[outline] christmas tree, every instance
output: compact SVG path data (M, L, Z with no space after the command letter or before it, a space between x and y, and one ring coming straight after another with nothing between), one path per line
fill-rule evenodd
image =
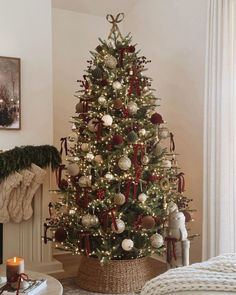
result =
M72 122L72 133L66 138L61 138L61 147L65 146L67 165L61 165L57 172L57 181L61 198L59 202L49 206L50 217L45 224L45 241L50 240L54 241L56 248L69 251L75 254L82 254L99 258L102 264L113 259L134 259L147 256L153 253L161 254L165 251L164 234L168 213L178 208L188 215L188 199L183 195L184 189L184 178L177 165L173 135L168 129L159 111L159 100L155 95L151 85L152 79L145 75L146 66L150 61L144 56L140 56L137 46L133 44L130 34L123 38L115 21L107 42L99 39L100 43L92 53L83 80L78 80L82 89L76 93L77 102ZM50 227L53 237L47 237L47 231ZM168 148L164 146L168 140Z

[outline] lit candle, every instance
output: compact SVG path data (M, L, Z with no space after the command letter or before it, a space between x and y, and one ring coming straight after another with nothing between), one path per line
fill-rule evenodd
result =
M24 273L24 259L22 258L14 257L12 258L7 260L6 269L7 280L8 282L11 278L13 274L17 274Z

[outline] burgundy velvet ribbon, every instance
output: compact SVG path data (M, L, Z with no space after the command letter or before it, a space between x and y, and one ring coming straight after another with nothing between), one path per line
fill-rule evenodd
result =
M88 103L92 101L92 99L87 99L81 98L80 101L81 102L83 103L83 113L87 113L88 111Z
M91 251L89 239L89 235L92 233L89 232L80 232L78 233L79 237L79 249L81 252L82 246L82 242L83 238L84 238L86 253L88 256L91 252Z
M136 88L137 95L140 96L141 94L141 90L139 85L141 81L136 75L137 75L137 70L134 66L133 68L133 74L129 80L130 84L130 88L128 94L130 97L133 92L133 88Z
M172 253L174 258L176 260L177 258L175 246L175 244L178 240L176 238L172 238L166 237L165 240L167 243L167 262L170 263L171 261Z
M137 184L139 183L139 179L127 179L125 180L126 186L126 190L125 195L126 201L127 203L129 198L132 182L133 184L133 199L135 200L137 196Z
M112 221L112 222L114 226L115 230L118 230L118 225L117 227L116 219L114 213L114 211L116 211L119 209L116 207L113 208L102 212L101 217L101 222L103 223L104 227L104 232L107 232L108 222L108 214L111 213Z
M138 219L134 222L134 226L135 226L137 230L139 230L141 226L142 219L142 215L141 213L138 217Z
M178 183L178 191L179 193L183 193L185 188L185 184L184 173L182 172L177 175Z
M105 122L102 120L98 120L100 121L94 121L93 123L96 128L97 126L97 141L100 141L101 135L101 125Z
M62 172L62 171L65 167L65 165L58 165L55 171L56 178L56 182L58 186L59 186L61 182Z
M60 155L61 154L62 156L63 148L63 144L64 142L65 154L68 155L67 139L67 137L65 137L60 139L61 143Z
M79 199L83 188L84 192L84 198L83 205L84 203L84 208L87 208L88 206L88 191L92 190L92 188L90 187L83 187L77 186L76 191L77 189L76 200L76 204L79 205Z
M129 52L129 48L118 48L118 49L120 52L120 67L123 68L124 66L124 54Z
M174 136L172 132L170 132L170 152L174 152L175 151L175 147Z
M145 144L133 144L134 149L133 164L136 165L137 163L137 159L138 151L140 148L141 157L141 161L143 160L143 156L144 152Z

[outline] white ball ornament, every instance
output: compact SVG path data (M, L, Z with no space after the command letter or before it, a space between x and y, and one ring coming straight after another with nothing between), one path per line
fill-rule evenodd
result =
M67 170L70 176L74 176L78 175L79 171L79 167L76 163L72 163L68 165Z
M100 155L96 155L94 158L94 160L98 163L102 163L103 161L102 156Z
M104 121L103 125L106 126L111 126L113 121L112 117L111 116L107 114L108 115L104 115L102 118L103 123Z
M112 85L113 89L117 90L121 89L122 85L119 81L115 81L115 83L114 81Z
M88 153L86 154L86 158L88 161L92 161L94 159L94 155L92 153Z
M115 68L117 64L117 60L114 56L110 55L106 55L104 59L104 62L105 66L111 69Z
M114 177L112 173L111 172L107 172L105 175L105 179L109 181L113 180Z
M74 132L75 133L70 134L67 138L68 142L71 143L76 143L78 140L78 134Z
M114 197L114 203L117 205L123 205L124 204L126 199L124 194L120 193L117 193Z
M146 134L146 130L144 129L140 129L138 132L139 136L145 136Z
M171 168L172 164L171 166L171 161L169 160L163 160L162 163L162 167L167 168Z
M99 222L99 220L97 216L95 215L91 215L90 224L91 227L96 226Z
M152 247L156 248L160 248L164 243L164 241L163 236L157 233L155 234L153 234L150 238L150 240Z
M168 138L169 134L169 130L165 127L160 127L158 130L158 136L160 139L164 139Z
M138 195L138 200L141 202L145 202L147 199L147 195L143 193L142 193Z
M122 233L125 229L125 223L120 219L116 219L117 229L118 227L117 231L115 228L113 222L111 226L112 231L118 234Z
M132 240L130 239L124 239L122 242L121 247L122 245L123 250L128 251L129 251L133 248L134 244Z
M87 227L91 227L91 217L93 217L89 214L87 214L82 217L82 222L83 226L89 228Z
M106 100L105 96L103 96L102 95L98 98L98 102L99 104L103 104L107 101Z
M87 143L82 143L81 146L81 150L85 152L87 152L89 149L89 144Z
M91 119L88 123L88 127L89 131L94 132L96 132L98 128L98 125L96 124L97 120L95 119Z
M132 115L135 115L133 114L137 113L138 107L136 103L134 102L129 102L127 105L128 112Z
M124 156L125 157L121 157L118 162L118 165L120 169L125 171L126 170L130 169L131 165L131 161L128 157Z

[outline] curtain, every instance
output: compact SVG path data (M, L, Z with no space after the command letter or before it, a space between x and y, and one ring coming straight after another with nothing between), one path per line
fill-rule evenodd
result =
M203 207L203 260L227 252L236 252L236 95L234 90L236 77L235 72L235 58L234 53L235 49L234 26L234 0L209 0L208 7L207 43L206 56L205 100L204 112L204 184Z

